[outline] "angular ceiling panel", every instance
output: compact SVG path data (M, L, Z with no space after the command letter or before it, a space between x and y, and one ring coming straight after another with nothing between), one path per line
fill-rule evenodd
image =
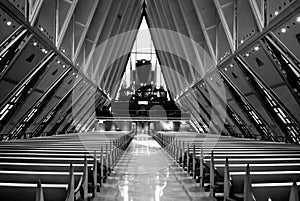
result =
M17 31L17 30L20 25L19 23L18 23L11 17L7 14L1 9L0 10L0 44L2 44L5 40L9 39L9 36L13 35L13 33Z
M95 9L94 8L95 2L99 2L99 0L89 0L87 1L78 1L75 11L75 21L81 24L87 24L88 19L90 14L91 14L91 10Z
M44 1L41 8L37 19L35 25L51 42L55 43L56 35L56 31L58 31L55 26L57 22L56 21L56 1L52 1L54 0L50 1Z
M63 0L59 0L58 3L58 32L60 32L64 23L71 8L72 4L70 2Z
M238 44L242 45L246 41L253 37L257 32L257 27L252 11L251 13L251 8L249 2L247 1L237 1L237 28L238 26L237 36Z
M222 10L224 14L225 20L226 18L226 23L227 23L230 30L231 35L233 36L234 31L235 27L234 20L236 19L234 19L235 17L233 13L234 13L234 4L233 2L223 7Z

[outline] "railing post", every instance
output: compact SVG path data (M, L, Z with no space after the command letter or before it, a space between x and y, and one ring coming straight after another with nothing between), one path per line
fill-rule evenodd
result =
M177 138L176 141L176 162L179 162L179 142L178 144L179 140Z
M173 141L174 145L173 143L173 154L172 152L174 160L176 161L176 145Z
M83 198L85 201L88 197L88 168L87 161L87 157L85 154L84 163L84 167L83 182Z
M226 200L229 198L230 190L231 182L230 184L229 168L229 164L228 157L226 157L224 172L224 201L228 201Z
M169 144L168 140L168 136L164 136L165 138L165 148L168 153L168 146L169 148L168 144Z
M112 143L110 140L110 159L109 157L110 163L110 168L112 171L113 167L113 158L112 147Z
M215 187L214 185L215 181L214 183L215 178L215 174L214 161L214 154L212 150L211 154L210 169L210 194L209 192L210 197L214 197L215 195Z
M95 150L94 152L94 157L93 172L93 184L94 188L93 191L93 197L95 198L97 194L97 173L98 175L97 170L97 154Z
M106 160L106 171L105 178L107 178L109 170L109 154L108 149L108 145L106 142L105 146L106 150L105 160L106 158L105 162Z
M196 179L196 156L195 143L193 146L193 178Z
M190 157L189 156L189 143L187 143L187 173L189 174L190 169L189 162Z
M119 158L119 149L120 151L119 139L117 139L116 144L117 150L118 148L117 153L117 158Z
M100 187L102 187L104 176L104 172L103 167L104 169L104 163L103 165L104 161L103 152L103 148L101 145L101 162L100 169L101 167L100 172Z
M182 156L181 145L181 141L179 138L178 143L178 162L181 167L181 163L180 158L182 161Z
M184 171L185 168L185 162L184 162L186 157L185 156L184 143L184 141L182 141L182 153L183 157L182 155L183 160L182 158L182 165Z
M116 144L116 140L113 141L113 145L114 153L113 151L114 164L114 168L116 166L117 160L116 152L117 150Z
M203 178L204 174L203 176L204 169L204 166L203 161L204 163L203 152L203 147L201 147L200 162L200 166L199 170L200 168L199 172L200 170L199 176L200 178L199 179L201 188L203 185Z
M171 142L171 155L173 158L174 160L175 154L174 156L175 150L175 146L173 140Z

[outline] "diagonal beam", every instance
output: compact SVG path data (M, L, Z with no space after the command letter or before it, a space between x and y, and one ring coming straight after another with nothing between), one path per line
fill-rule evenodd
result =
M89 29L94 15L98 4L99 2L99 0L95 0L91 10L86 24L82 35L81 35L78 45L75 49L75 52L73 58L73 62L75 63L77 59L80 52L81 48L83 48L84 41L86 37L87 33Z
M120 69L118 73L117 72L117 77L114 79L112 79L107 88L110 90L111 96L112 98L115 97L115 96L118 91L118 87L112 87L115 86L119 86L122 79L123 73L121 72L124 72L125 74L126 65L129 59L130 55L128 54L129 55L125 56L121 59L119 61L117 65L117 67L120 66ZM138 33L138 30L136 29L134 34L131 35L132 38L129 38L126 45L125 43L123 46L124 51L122 52L129 52L132 50L134 43L134 41ZM131 29L138 27L138 24L140 20L138 16L139 12L138 10L135 15L133 19L135 19L137 20L130 25ZM116 74L117 68L116 69L114 73L115 74ZM127 44L131 44L132 45L127 45Z
M198 18L198 20L203 31L204 36L210 52L210 54L215 62L216 65L217 63L217 59L216 54L213 47L211 42L210 41L206 26L205 25L204 21L201 14L199 7L197 5L196 0L192 0L193 2L194 8Z
M109 1L109 5L108 5L104 15L103 18L103 20L101 20L101 23L96 34L95 40L93 41L93 45L89 54L88 59L87 57L86 62L84 66L83 72L86 73L88 69L87 69L91 63L93 58L94 54L97 44L97 43L99 39L104 26L107 18L108 18L109 10L111 9L113 1L111 1L113 0Z
M174 85L173 90L175 96L179 94L180 91L183 90L183 86L181 80L180 82L180 78L177 82L178 76L173 77L171 74L171 72L170 70L170 75L174 78L173 79L169 77L170 78L169 81L171 81L172 79L173 87ZM165 28L165 25L163 23L163 21L164 17L162 16L160 10L159 12L160 5L156 4L156 1L153 1L154 5L152 6L154 6L153 10L156 11L156 16L161 20L157 22L161 25L157 27L160 27ZM172 48L170 48L171 46L169 42L169 36L166 35L164 31L159 31L161 35L161 43L159 44L165 44L168 51L169 50ZM169 66L171 66L172 63L174 67L178 65L178 64L175 59L175 58L172 54L170 57L172 58L170 58L166 55L163 53L162 53L166 59ZM167 70L166 68L165 70ZM167 69L169 70L171 69Z
M219 0L213 0L216 8L223 27L225 31L226 36L228 40L231 50L232 53L234 53L236 49L236 41L233 39L232 34L233 34L234 37L234 34L229 31L231 30L230 29L226 21L225 15L224 14L222 10L222 6L220 5ZM234 16L234 13L233 14Z
M129 39L126 40L125 44L123 44L121 52L122 52L123 57L119 59L117 65L116 63L117 68L115 68L113 75L117 74L116 75L118 76L112 78L108 84L107 88L106 86L107 82L107 79L104 86L110 91L110 92L112 99L116 96L116 92L117 93L119 88L115 86L120 86L120 84L122 80L123 72L125 73L126 65L130 57L130 53L134 45L134 40L135 40L138 33L138 29L135 27L138 27L138 24L141 20L141 15L140 10L136 9L135 12L134 17L131 19L137 19L130 22L130 18L127 19L127 23L130 23L128 26L130 32L134 31L134 34L131 33ZM127 12L131 14L134 10L135 7L133 5L132 9L134 9L130 12ZM125 30L123 31L126 31L127 26L125 26ZM115 71L119 71L118 73ZM126 53L126 55L123 54Z
M183 10L182 3L182 1L178 0L176 1L179 7L179 9L183 18L185 26L187 30L188 34L191 39L194 39L194 37L192 33L192 31L189 25L188 26L188 21L185 15L186 14ZM198 51L194 44L191 44L195 55L196 57L195 63L196 65L194 66L198 66L201 68L199 69L201 73L205 73L203 71L204 67L203 63L201 59ZM196 80L194 75L195 74L191 73L192 77L192 80ZM184 44L183 43L183 47L185 51L185 55L187 51ZM173 8L174 4L172 4L171 8ZM187 55L188 57L186 58L189 58L189 55ZM193 71L192 69L191 72ZM174 12L174 9L173 10Z
M152 27L162 27L162 25L159 25L159 21L156 21L154 19L157 19L153 17L150 11L153 9L147 9L148 11L149 19L149 23L151 23L150 19L153 19L153 24L155 26L151 26L151 24L149 24L150 26L150 32L153 39L154 46L158 48L159 44L167 44L164 42L168 39L165 39L163 34L152 29ZM168 69L163 67L162 68L161 67L164 77L167 79L165 80L168 84L168 88L174 92L176 91L176 86L173 78L173 80L172 80L166 70ZM163 52L160 59L164 59L162 60L168 65L172 64ZM171 98L173 95L174 94L170 94ZM156 15L153 16L158 16L158 14ZM155 25L155 22L156 22L157 25ZM157 55L159 55L158 53L157 51ZM156 40L157 38L157 42Z
M177 47L183 48L184 58L178 58L179 65L177 68L179 67L180 71L182 72L185 79L185 80L189 80L188 74L186 74L186 70L184 69L184 65L182 61L182 59L187 58L187 52L181 37L179 37L179 44L176 40L172 34L171 37L171 44L173 44ZM172 9L171 11L170 10L171 14L168 21L167 19L166 22L171 30L175 29L178 33L180 29L175 19L174 15L172 15ZM180 80L181 89L180 92L184 90L187 86ZM191 67L192 65L193 64L188 61L187 61L188 67L188 69L191 71L189 72L194 72L193 71ZM175 52L177 56L181 56L179 48L175 48ZM195 75L192 73L191 73L192 77L192 80L194 80L193 76ZM171 9L173 8L171 7L167 8L164 9ZM177 95L179 95L178 92ZM187 59L186 59L185 60L189 60Z
M106 79L102 88L110 90L111 86L114 84L116 76L118 79L119 77L122 73L127 61L125 61L125 65L123 60L128 59L128 57L118 58L121 54L122 57L124 54L124 52L126 56L129 51L130 53L132 47L134 43L134 39L135 39L138 32L137 28L136 30L133 30L134 34L131 34L131 32L132 31L126 32L130 34L129 38L123 36L122 39L125 40L124 43L115 40L112 46L116 48L111 48L110 54L113 59L111 60L114 61L119 58L118 64L117 62L116 68L110 68L111 72L107 74L109 75L113 75L114 76L110 79ZM137 23L141 18L140 19L141 14L138 9L135 10L139 12L135 12L133 16L133 18L132 18L125 16L122 18L119 26L117 32L118 34L123 32L126 31L126 28L130 27L130 30L135 28L138 26ZM126 14L132 14L133 10L126 10L129 9L135 9L135 5L130 7L130 3L127 3L127 5L125 11ZM106 64L107 65L111 64L112 66L113 62L108 63L107 61ZM125 25L122 30L121 26L125 24ZM118 49L115 52L114 49ZM129 20L131 19L136 19L134 20ZM126 20L124 24L123 21Z
M107 38L105 42L101 44L101 48L99 58L96 63L96 65L92 67L93 69L92 76L92 80L94 80L98 79L97 85L100 86L101 83L100 83L104 73L106 69L107 64L111 61L112 48L107 45L115 44L116 40L112 41L111 39ZM108 27L108 32L107 36L110 37L112 33L114 26L113 26L117 20L118 14L122 8L121 6L122 4L121 2L116 6L118 6L116 10L115 14L113 17L111 16L113 20L113 22L109 28ZM109 49L109 52L107 53L108 50L106 49ZM125 0L121 1L124 2L124 1ZM97 74L100 73L99 75Z
M257 26L260 32L263 30L264 26L264 18L261 18L264 16L261 16L258 5L257 4L255 0L248 0L251 7L252 13L255 19L256 23Z
M34 27L35 22L37 18L40 13L39 13L41 8L44 1L45 0L35 0L35 2L32 1L34 0L30 0L28 1L29 7L29 21L32 27L33 25Z
M195 92L194 94L192 90L190 93L192 95L199 105L199 106L203 112L209 120L210 124L213 125L213 128L217 129L217 133L221 134L223 127L221 126L219 126L218 122L223 123L222 118L217 110L210 102L207 97L206 98L202 91L199 88L195 90ZM209 114L209 110L207 112L207 110L197 99L198 97L202 97L205 102L206 102L209 107L210 110L214 111L210 113ZM216 117L213 116L215 115Z
M69 9L68 13L64 22L62 26L61 30L59 30L59 11L58 13L59 7L58 9L59 4L58 1L60 0L57 0L57 4L56 21L56 46L59 50L64 38L66 32L69 25L74 12L77 4L78 2L78 0L76 0L72 1L71 6ZM63 1L65 0L61 0ZM71 23L73 23L72 21Z

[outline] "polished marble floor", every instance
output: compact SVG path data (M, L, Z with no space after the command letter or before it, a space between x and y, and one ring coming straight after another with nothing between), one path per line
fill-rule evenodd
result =
M140 134L135 137L126 151L108 180L101 189L101 191L98 196L94 201L163 201L207 201L212 200L208 197L208 193L205 192L192 180L182 170L159 145L159 144L148 135Z

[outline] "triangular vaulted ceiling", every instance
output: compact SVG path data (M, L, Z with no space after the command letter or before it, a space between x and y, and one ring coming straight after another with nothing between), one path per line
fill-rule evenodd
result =
M139 28L132 50L130 53L130 58L129 58L122 77L119 88L117 93L114 93L113 99L119 100L120 93L124 94L124 93L128 94L125 96L131 95L138 89L143 86L147 85L151 85L157 88L162 88L167 90L165 79L162 73L162 67L161 67L156 54L150 31L145 17L143 17L142 21ZM137 72L137 62L140 62L144 60L146 62L150 62L150 65L148 64L140 68L141 70ZM139 76L144 77L140 79L146 78L144 84L140 84Z
M0 118L0 129L2 133L12 133L18 135L23 132L32 132L36 136L43 132L58 132L67 131L73 128L84 130L91 125L93 107L82 107L89 104L91 94L96 91L96 107L108 106L119 88L142 18L146 17L156 52L168 90L172 91L174 99L185 110L190 111L193 123L199 131L239 136L261 138L266 140L285 141L299 143L300 99L299 75L300 51L300 3L296 0L212 0L61 0L54 1L46 0L37 0L19 1L5 0L0 2L1 21L0 32L0 59L1 66L0 87L1 91ZM73 86L80 89L76 98L73 114L69 105L71 92L75 90ZM85 97L85 101L80 98Z

